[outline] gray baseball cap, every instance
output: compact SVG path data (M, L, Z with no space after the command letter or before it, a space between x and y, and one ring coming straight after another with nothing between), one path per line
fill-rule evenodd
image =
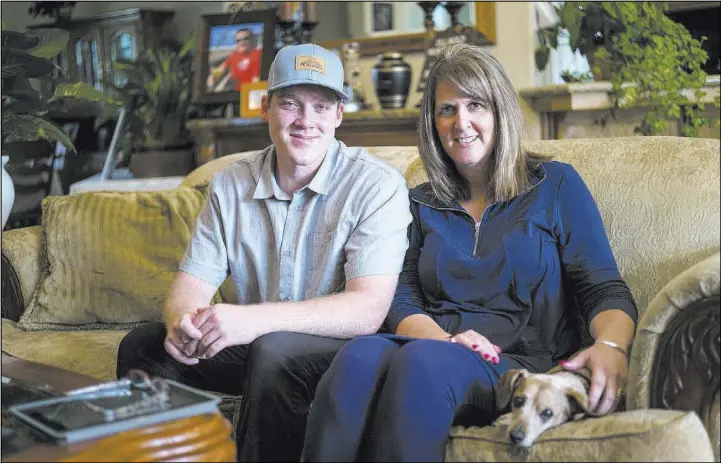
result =
M343 66L337 55L316 44L300 44L302 45L285 46L278 51L270 67L268 78L268 91L272 91L290 86L306 84L323 86L332 90L344 101L351 100L343 90L344 74Z

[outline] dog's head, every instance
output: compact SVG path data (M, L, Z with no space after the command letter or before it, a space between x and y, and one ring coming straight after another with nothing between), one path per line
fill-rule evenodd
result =
M529 448L541 433L550 428L564 423L570 420L579 419L588 414L594 414L590 409L585 385L581 379L572 373L566 372L551 374L533 374L524 369L508 370L500 379L496 389L496 405L501 412L510 405L511 411L507 420L508 426L508 438L513 445L522 448Z

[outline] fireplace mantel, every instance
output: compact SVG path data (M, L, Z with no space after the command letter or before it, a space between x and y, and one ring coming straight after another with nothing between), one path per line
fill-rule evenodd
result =
M644 112L642 108L620 110L616 121L610 121L604 129L595 122L602 112L610 108L612 104L612 82L602 81L601 82L573 83L541 86L520 90L520 94L541 117L542 139L622 136L633 135L633 129ZM718 96L721 80L719 74L707 77L706 86L702 89L707 93L702 102L710 103ZM719 138L719 128L703 128L698 136L712 138ZM670 123L666 135L680 135L679 123ZM707 114L718 118L718 109L709 103L706 107Z

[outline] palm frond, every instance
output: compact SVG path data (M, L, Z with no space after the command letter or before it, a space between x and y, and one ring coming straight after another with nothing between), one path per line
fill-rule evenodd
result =
M181 49L178 53L178 58L182 59L189 55L194 49L196 45L196 42L194 36L191 36L185 43Z
M83 82L78 82L76 83L61 83L57 85L52 96L48 101L50 103L65 98L72 98L81 99L93 102L101 102L113 104L118 104L114 100L108 97L102 92L98 90L90 84Z
M32 141L41 139L45 139L51 141L58 141L65 145L69 150L74 152L75 148L69 136L60 128L51 122L39 116L24 114L10 114L4 113L2 119L2 137L4 142L9 143L21 141Z
M51 73L54 68L53 64L50 60L33 56L24 52L7 49L2 49L1 55L2 59L2 68L0 72L3 78L14 76L23 71L27 77L37 77L46 74Z
M59 53L65 49L69 40L69 35L68 31L60 29L48 28L50 29L38 29L26 32L28 36L38 38L39 42L36 46L29 51L31 55L42 58L55 58Z
M19 32L2 30L2 47L3 49L19 51L27 51L37 46L39 42L39 38L30 36Z

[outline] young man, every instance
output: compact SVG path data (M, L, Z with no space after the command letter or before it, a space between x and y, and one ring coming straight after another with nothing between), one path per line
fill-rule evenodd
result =
M133 367L203 389L243 396L240 426L236 431L240 461L299 460L309 405L319 380L336 353L351 338L377 332L388 312L407 247L407 227L411 220L406 182L398 171L359 148L348 148L333 137L343 117L343 67L337 56L317 45L307 44L281 48L270 68L268 96L262 99L262 118L267 121L273 145L221 169L211 182L206 205L199 214L193 234L164 306L164 323L150 323L132 330L120 344L117 374L121 378ZM235 285L239 304L210 304L212 297L229 273Z

